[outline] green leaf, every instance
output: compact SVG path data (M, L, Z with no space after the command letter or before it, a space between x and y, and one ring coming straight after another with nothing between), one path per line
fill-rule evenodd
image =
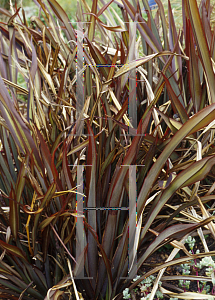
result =
M98 0L93 0L92 2L92 6L91 13L92 13L90 18L90 22L88 30L88 37L91 42L93 41L95 33L95 25L96 19L94 15L98 14L97 13L97 4Z
M48 2L51 7L57 16L63 23L67 30L70 36L71 41L72 40L76 40L75 33L70 21L66 13L56 0L48 0Z

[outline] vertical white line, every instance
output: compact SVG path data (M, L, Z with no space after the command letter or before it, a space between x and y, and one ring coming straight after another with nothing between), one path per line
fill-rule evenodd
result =
M76 74L77 78L76 89L76 101L77 99L76 108L76 119L77 121L79 117L81 118L80 122L77 127L76 133L76 137L82 135L84 126L83 116L82 115L81 116L84 105L84 98L85 100L84 91L84 72L85 71L81 72L84 66L84 56L83 43L84 37L83 26L83 22L77 22L77 47L76 68Z
M133 279L133 273L137 274L137 251L135 243L136 228L137 218L136 208L137 200L136 178L136 165L130 165L129 168L129 268L128 277L129 279Z
M83 217L76 217L76 260L77 262L80 255L84 250L86 244L84 230L84 222ZM77 165L77 186L76 203L76 211L79 215L83 215L83 196L79 194L83 194L83 166L81 165ZM81 272L77 274L77 279L84 279L84 258L83 261L79 267L81 270Z

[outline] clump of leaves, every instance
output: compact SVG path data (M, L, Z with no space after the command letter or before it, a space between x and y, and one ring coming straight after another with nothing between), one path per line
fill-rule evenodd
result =
M156 278L155 276L151 275L150 276L141 281L138 285L139 288L141 293L140 296L141 296L141 300L145 300L150 298L151 294L151 290L153 285ZM131 296L129 292L129 290L128 288L123 291L124 299L131 299ZM158 291L160 290L158 289L155 294L154 299L163 299L164 296L163 296L162 292ZM138 280L141 277L139 276L135 276L137 277L133 279L134 282ZM158 284L160 287L162 283L160 280ZM134 288L134 292L137 291L137 287L135 290Z
M162 2L157 0L158 10L154 19L146 0L142 0L148 17L142 17L139 1L134 1L133 5L127 0L115 1L122 14L122 20L109 3L94 0L91 7L84 0L78 3L76 30L72 25L66 13L56 0L49 0L47 5L41 0L35 0L40 14L31 17L31 24L26 19L24 10L16 6L9 11L1 9L8 19L7 23L2 22L0 26L0 139L1 143L0 164L1 213L0 218L0 244L2 251L0 265L2 297L18 299L52 299L82 296L86 299L104 299L122 298L125 288L132 289L144 279L168 266L215 254L211 252L188 255L180 241L186 235L207 225L214 237L214 218L205 207L205 203L213 200L214 187L213 183L215 158L213 149L214 139L215 96L214 73L214 33L210 26L210 1L203 2L199 9L195 1L183 0L183 35L177 32L170 1L168 5L169 28L167 27ZM185 251L185 256L175 260L173 255L169 261L155 268L130 285L132 280L147 258L159 248L168 243ZM156 293L159 280L155 281L149 300ZM26 84L21 86L18 80L21 75ZM161 293L175 297L164 288ZM210 180L205 185L207 175Z
M208 294L214 295L215 283L214 277L215 267L215 263L212 257L208 256L209 257L205 257L198 261L195 259L185 264L181 264L182 270L182 275L186 275L187 278L182 280L183 279L179 280L179 286L181 286L184 290L184 292L189 291L189 289L191 281L185 279L190 279L188 275L195 274L197 279L197 288L198 292L203 294L210 295ZM195 241L196 243L195 238L190 237L189 235L185 242L188 243L190 249L190 253L194 254L193 247L194 249ZM208 282L206 281L212 282L212 290L210 285L206 283ZM200 253L200 249L196 249L196 254ZM199 274L204 275L202 274L206 275L204 278L199 276ZM192 275L190 278L192 279Z

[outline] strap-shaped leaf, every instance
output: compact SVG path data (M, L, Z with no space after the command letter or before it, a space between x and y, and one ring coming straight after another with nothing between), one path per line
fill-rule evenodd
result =
M213 70L211 62L209 49L206 38L205 33L203 29L202 22L200 17L199 10L197 5L197 1L189 0L185 0L185 3L187 7L191 24L197 47L207 80L209 88L209 95L211 103L215 103L215 79Z
M26 259L22 251L17 247L13 245L8 244L1 240L0 241L0 245L3 249L7 251L11 254L17 257L19 257L25 260L26 260Z

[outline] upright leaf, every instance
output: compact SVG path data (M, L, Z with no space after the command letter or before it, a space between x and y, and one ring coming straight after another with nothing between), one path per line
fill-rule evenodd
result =
M197 2L192 0L185 0L185 4L187 7L188 12L195 40L200 57L204 70L209 88L209 96L208 94L211 103L215 103L215 79L213 70L211 62L209 48L207 42L205 33L203 29L202 23L199 12L197 4Z

